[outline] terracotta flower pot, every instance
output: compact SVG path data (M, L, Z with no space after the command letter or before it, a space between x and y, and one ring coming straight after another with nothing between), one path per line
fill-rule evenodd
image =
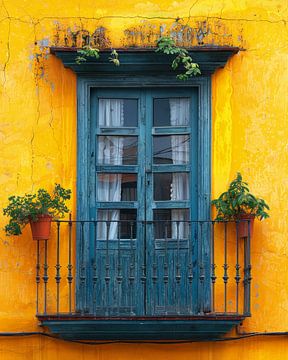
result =
M241 238L248 237L249 229L249 223L250 225L250 238L252 237L253 231L254 221L255 217L254 215L246 214L242 214L244 215L240 215L239 218L240 222L238 222L238 236ZM242 220L247 220L245 221L240 221ZM249 220L251 221L248 221Z
M43 214L45 215L38 215L36 221L30 220L30 225L32 233L32 236L34 240L45 240L49 239L51 226L52 216Z

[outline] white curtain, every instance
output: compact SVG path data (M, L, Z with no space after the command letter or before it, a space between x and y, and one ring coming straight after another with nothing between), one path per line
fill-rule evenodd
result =
M189 99L185 98L172 98L169 100L170 110L170 118L171 126L189 126L189 120L190 108ZM172 157L173 164L189 164L189 139L187 135L171 135ZM189 178L187 173L173 173L171 193L171 200L189 200ZM177 239L183 239L188 237L188 224L184 221L187 220L187 210L183 209L171 210L172 220L172 238Z
M99 137L98 154L98 163L102 164L117 165L121 165L123 157L123 144L124 138L119 136L103 136ZM124 125L123 100L119 99L99 99L99 127L120 127ZM100 179L98 182L97 195L98 201L116 202L121 200L121 174L101 174ZM118 223L120 219L120 210L98 210L98 220L103 222L98 222L98 238L105 239L117 239Z

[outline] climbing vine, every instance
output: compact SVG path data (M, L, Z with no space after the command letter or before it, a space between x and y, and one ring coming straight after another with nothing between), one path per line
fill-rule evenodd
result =
M154 51L169 55L176 55L171 65L172 69L175 70L182 64L185 70L184 72L175 76L180 80L187 80L191 77L196 75L201 74L198 63L193 62L193 60L186 49L178 47L175 42L171 37L167 36L162 36L157 42L157 49Z
M76 63L79 64L86 62L88 58L92 58L99 59L100 57L100 50L96 48L92 48L90 45L86 45L81 49L76 52L80 55L78 55L75 60ZM113 49L110 54L109 61L113 63L115 66L119 66L120 65L119 56L116 50L114 49Z
M177 46L173 38L169 36L164 36L159 38L156 44L156 48L155 52L159 52L168 55L174 55L175 57L171 64L172 69L176 70L182 65L185 71L177 75L176 74L177 79L182 80L187 80L191 77L201 74L198 64L194 62L188 51L185 49ZM88 58L100 59L100 51L98 48L94 48L89 45L86 45L81 49L77 51L78 55L75 60L77 64L80 64L86 62ZM112 62L115 66L119 66L120 62L118 53L114 48L110 54L109 61Z

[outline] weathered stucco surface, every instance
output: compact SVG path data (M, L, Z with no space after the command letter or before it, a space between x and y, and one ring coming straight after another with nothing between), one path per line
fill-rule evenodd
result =
M7 195L28 192L43 186L51 188L56 181L75 190L76 170L76 75L64 68L61 62L49 53L49 45L82 45L88 33L98 45L115 47L130 46L153 46L160 33L178 34L179 43L186 46L199 44L232 45L246 48L231 58L225 68L217 71L213 77L212 102L213 124L213 165L212 169L213 197L225 189L237 171L241 172L255 194L264 198L271 208L269 221L256 223L252 245L253 282L252 289L252 317L244 322L240 330L248 332L288 330L288 219L288 123L287 119L288 67L288 6L284 0L215 1L211 0L181 1L150 1L128 0L124 2L97 0L70 1L2 0L0 7L0 155L0 200L1 208L7 204ZM288 357L288 341L286 337L248 339L235 342L181 345L144 345L118 344L92 347L35 337L31 338L0 338L0 359L6 359L151 359L186 359L190 358L211 359L283 359ZM20 238L8 238L0 231L0 331L39 331L35 313L35 246L27 229ZM0 227L6 220L0 216ZM75 210L75 197L71 206Z

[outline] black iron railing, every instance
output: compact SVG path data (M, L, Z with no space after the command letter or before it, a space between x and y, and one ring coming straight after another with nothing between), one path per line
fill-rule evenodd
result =
M69 219L54 222L52 239L37 241L36 288L36 307L37 315L69 315L102 317L152 317L225 315L250 316L250 294L251 274L250 251L250 221L232 222L166 220L149 222L128 220L76 221ZM240 225L245 222L248 232L244 237L240 236Z

